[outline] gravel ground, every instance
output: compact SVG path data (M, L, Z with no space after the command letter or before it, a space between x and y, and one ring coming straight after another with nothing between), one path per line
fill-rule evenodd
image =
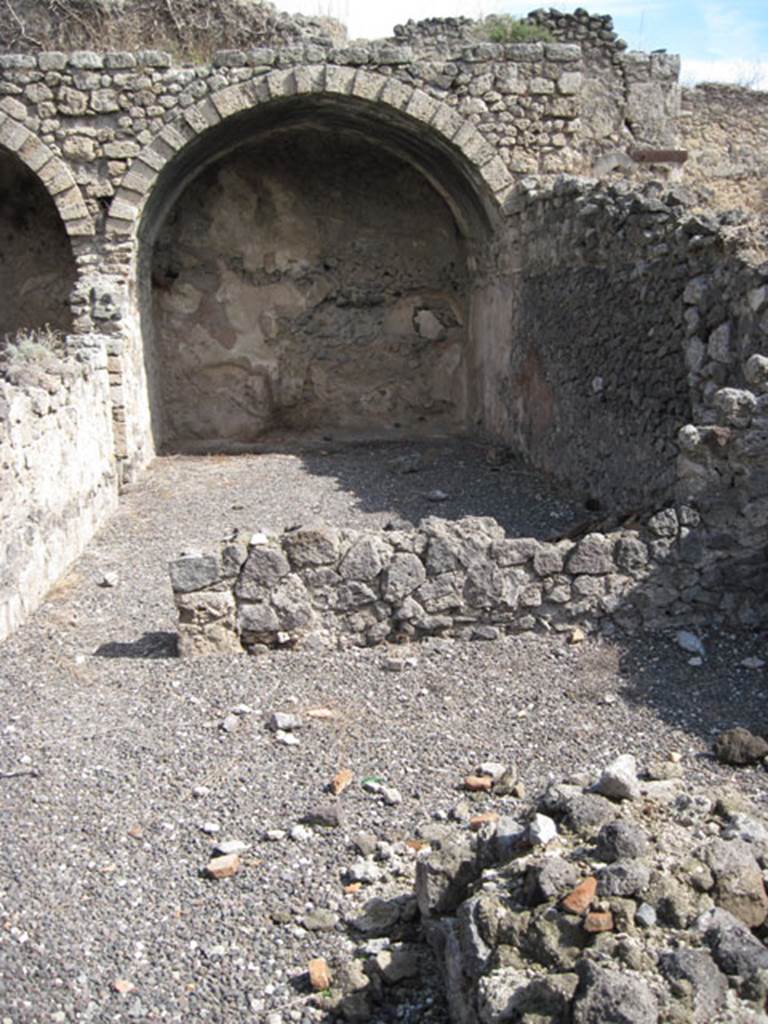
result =
M515 763L530 793L573 771L593 771L618 753L634 753L641 763L675 749L683 754L687 778L707 786L731 782L768 804L765 771L724 769L708 757L712 733L734 725L766 728L765 673L739 667L744 657L767 655L765 635L705 634L709 658L698 668L669 639L593 640L571 647L560 637L517 637L494 643L430 642L404 652L416 662L400 674L384 671L385 650L228 656L183 662L174 657L174 615L165 562L184 548L209 546L235 526L275 528L312 519L358 527L398 516L493 514L512 532L544 537L563 529L583 514L516 463L489 468L481 448L456 442L421 446L422 471L403 475L392 461L414 452L411 445L372 445L259 456L160 459L123 500L120 511L30 622L0 648L0 686L5 713L0 729L0 773L28 773L0 778L0 1024L95 1021L311 1022L324 1018L307 1004L306 964L314 956L348 959L359 942L344 921L360 913L371 892L344 894L343 871L357 858L349 839L362 830L389 842L410 838L436 813L447 814L460 798L461 778L485 759ZM289 830L324 798L324 785L345 766L357 781L341 798L343 825L299 840L266 841L268 829ZM448 1019L430 975L382 1006L376 1021L440 1022ZM251 846L238 877L216 883L201 876L213 844L203 824L219 824L215 839L241 839ZM265 724L277 709L304 716L299 747L279 746ZM391 808L358 784L371 775L399 788L404 802ZM309 932L300 921L314 907L331 909L341 920L331 931ZM243 703L252 709L233 734L219 728L228 711ZM487 797L476 800L477 811L516 803ZM423 497L438 487L450 497L437 505ZM118 574L115 588L97 585L106 571ZM125 996L113 990L117 978L136 986ZM306 712L321 706L334 717L314 720Z

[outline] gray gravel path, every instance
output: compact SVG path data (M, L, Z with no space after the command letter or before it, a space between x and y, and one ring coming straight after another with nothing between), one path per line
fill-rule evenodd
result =
M765 674L738 666L745 656L766 656L766 636L706 635L709 659L696 669L670 640L594 641L571 647L558 637L524 637L493 643L434 642L406 651L417 663L400 674L383 671L383 650L314 654L288 652L183 662L173 657L174 615L164 563L184 547L211 545L235 525L272 528L314 518L354 526L398 516L494 514L514 532L547 536L582 514L513 462L493 472L476 447L445 442L428 447L422 472L404 475L388 465L408 448L368 444L325 454L160 459L123 501L119 512L33 619L0 649L0 773L34 772L0 780L0 1023L16 1024L81 1021L306 1022L323 1019L306 1005L306 963L313 956L349 957L355 946L343 919L359 913L369 893L345 895L342 872L357 858L349 839L361 830L391 841L411 838L435 812L447 813L462 798L458 783L480 760L514 761L530 792L572 771L592 771L617 753L634 753L640 761L678 749L691 779L708 784L732 782L768 803L765 771L727 771L707 756L713 731L734 725L766 727ZM342 797L344 825L300 841L267 842L266 830L292 828L323 796L323 786L343 766L358 780ZM218 823L217 839L239 838L251 845L237 878L215 883L200 877L213 843L200 826ZM445 1021L438 994L426 979L400 1003L382 1007L379 1021ZM264 723L274 710L294 711L307 721L297 748L278 746ZM389 808L358 785L365 776L378 776L402 791L403 804ZM311 907L330 908L342 919L335 930L309 933L299 923ZM219 725L229 710L243 703L253 709L236 732L224 734ZM422 496L437 487L451 496L437 507ZM480 797L477 811L515 803ZM103 572L117 572L116 588L97 586ZM327 721L306 716L316 706L335 712ZM136 986L127 996L113 990L117 978Z

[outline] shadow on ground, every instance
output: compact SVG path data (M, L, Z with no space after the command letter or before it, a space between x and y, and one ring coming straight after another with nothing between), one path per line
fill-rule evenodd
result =
M586 510L544 475L532 469L505 449L467 440L436 440L430 442L410 443L406 442L346 444L301 452L302 461L308 473L319 477L332 476L340 487L354 494L360 511L372 513L389 512L415 526L423 517L432 516L455 520L468 516L494 517L510 535L546 538L560 533L587 518Z
M132 642L111 642L100 645L94 652L95 656L112 659L127 658L158 659L177 658L178 634L169 632L149 632Z
M768 688L765 668L751 668L741 665L745 659L757 657L765 659L768 647L768 635L764 632L743 631L739 633L701 630L700 634L707 652L702 664L690 664L696 659L678 647L674 640L657 635L646 635L630 640L619 640L620 648L619 668L625 683L622 694L629 704L649 706L666 722L709 743L722 730L742 726L758 733L768 733Z

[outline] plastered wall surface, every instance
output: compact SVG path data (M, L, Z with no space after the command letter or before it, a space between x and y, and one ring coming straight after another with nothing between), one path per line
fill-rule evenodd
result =
M345 429L417 432L427 429L462 428L465 416L468 276L465 248L450 210L431 186L412 167L349 136L307 130L270 137L212 166L179 198L157 242L152 270L155 335L159 357L166 445L177 447L196 442L254 442L271 430Z

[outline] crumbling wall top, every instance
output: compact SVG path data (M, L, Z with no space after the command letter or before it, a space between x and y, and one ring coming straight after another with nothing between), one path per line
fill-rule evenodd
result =
M347 29L334 19L282 13L266 0L178 0L173 4L162 4L152 0L69 0L66 4L50 3L45 0L8 0L0 9L0 51L26 53L48 50L136 50L151 46L169 51L175 55L202 60L215 49L261 46L281 46L305 43L331 46L344 44Z

